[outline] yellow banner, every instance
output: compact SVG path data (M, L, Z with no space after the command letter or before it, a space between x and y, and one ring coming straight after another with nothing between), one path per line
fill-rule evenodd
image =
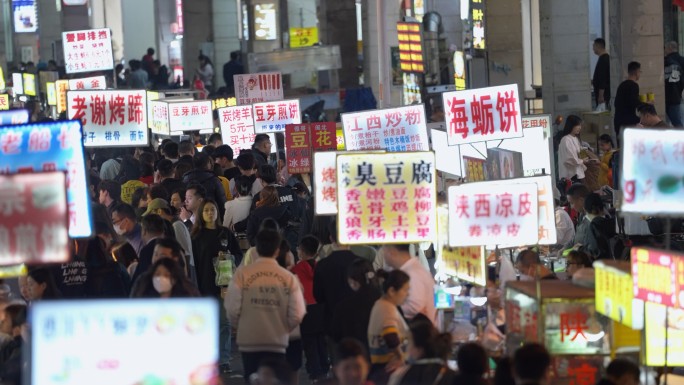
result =
M319 41L318 28L316 27L310 27L308 28L290 28L290 48L296 48L307 47L315 45Z
M454 276L464 281L476 284L484 287L486 283L486 259L484 247L477 246L475 247L451 248L445 246L442 250L442 262L444 265L444 273Z
M47 102L49 106L56 106L57 102L56 87L54 82L47 82L46 85Z
M633 285L632 275L624 270L629 270L630 262L610 262L598 261L594 263L595 275L595 294L596 310L600 313L624 325L637 330L643 329L643 302L634 298L632 287Z
M344 137L344 133L342 128L338 126L336 130L337 146L337 150L339 151L343 151L346 149Z
M57 97L57 113L61 113L67 111L67 98L68 84L68 80L59 80L55 82Z
M0 65L0 90L4 90L6 88L6 84L5 82L3 69Z
M24 94L28 96L36 96L36 82L35 75L33 74L28 73L24 73L22 74L23 80Z
M5 110L9 110L10 103L9 100L9 95L7 94L0 94L0 111Z

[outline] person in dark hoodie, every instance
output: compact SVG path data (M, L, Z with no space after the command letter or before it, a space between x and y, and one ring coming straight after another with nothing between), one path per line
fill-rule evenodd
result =
M213 171L213 165L210 157L205 154L199 154L194 161L194 169L186 173L183 177L183 182L187 185L194 183L202 185L206 190L206 197L214 200L218 204L219 218L222 218L225 210L225 204L227 200L224 188L221 182Z
M12 339L0 349L0 383L18 385L22 383L21 378L22 368L26 363L26 359L22 357L22 349L25 342L24 337L27 324L27 306L23 304L11 304L4 308L2 319L0 323L0 332L9 335Z
M612 259L612 254L610 247L610 239L615 236L615 226L614 222L604 216L604 204L600 195L593 193L589 193L584 201L584 217L577 226L576 233L574 241L575 247L591 256L594 259Z
M270 138L267 134L259 134L255 136L255 140L252 146L252 152L254 153L256 162L258 167L269 164L269 159L271 151L272 144Z
M596 385L638 385L640 382L640 370L638 365L628 359L622 358L616 358L606 367L606 375Z
M278 192L274 186L267 186L260 192L260 198L256 203L256 208L250 213L247 224L247 238L251 245L255 246L255 238L260 226L264 219L271 218L277 222L281 229L287 227L290 217L286 206L280 203Z

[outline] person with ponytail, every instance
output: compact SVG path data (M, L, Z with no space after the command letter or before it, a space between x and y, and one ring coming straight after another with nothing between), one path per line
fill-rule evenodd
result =
M357 258L348 267L346 272L348 285L355 292L350 296L342 300L335 308L333 312L331 335L334 342L338 343L345 338L353 338L361 342L366 350L369 350L368 337L368 327L371 311L375 303L381 296L381 292L376 274L370 261L363 258Z
M435 328L430 319L420 313L411 323L410 328L411 338L407 349L409 364L395 371L391 376L388 383L390 385L443 385L452 384L457 374L447 366L447 358L451 352L451 335L447 333L441 333Z

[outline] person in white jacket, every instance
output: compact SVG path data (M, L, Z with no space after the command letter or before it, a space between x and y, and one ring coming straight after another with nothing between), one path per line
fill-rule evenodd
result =
M259 362L266 358L284 359L290 333L300 324L306 312L306 307L301 287L295 275L278 265L276 260L281 242L281 236L277 231L270 229L263 229L256 235L256 250L259 257L252 263L237 269L228 290L224 303L231 325L237 325L237 344L242 356L245 380L257 371Z
M575 177L578 181L582 181L585 177L585 172L587 168L586 164L593 161L587 158L581 158L580 154L582 147L579 136L582 129L582 119L575 115L569 115L566 120L564 128L562 132L558 150L558 166L559 178L565 178L569 180Z

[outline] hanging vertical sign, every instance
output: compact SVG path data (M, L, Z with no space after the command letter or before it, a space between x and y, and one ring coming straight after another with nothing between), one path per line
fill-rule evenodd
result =
M66 73L74 73L112 70L114 69L111 30L106 29L96 29L62 32L62 38Z
M397 22L397 32L399 45L400 67L403 72L425 73L424 63L422 39L422 24L418 22Z
M295 174L310 173L312 164L312 149L309 125L305 124L287 124L285 132L286 158L287 162L287 169L290 174Z
M486 50L486 36L484 12L484 0L470 0L471 23L472 27L473 48L477 50Z
M314 152L315 151L333 151L337 150L336 122L317 122L310 124L311 130L311 139Z

